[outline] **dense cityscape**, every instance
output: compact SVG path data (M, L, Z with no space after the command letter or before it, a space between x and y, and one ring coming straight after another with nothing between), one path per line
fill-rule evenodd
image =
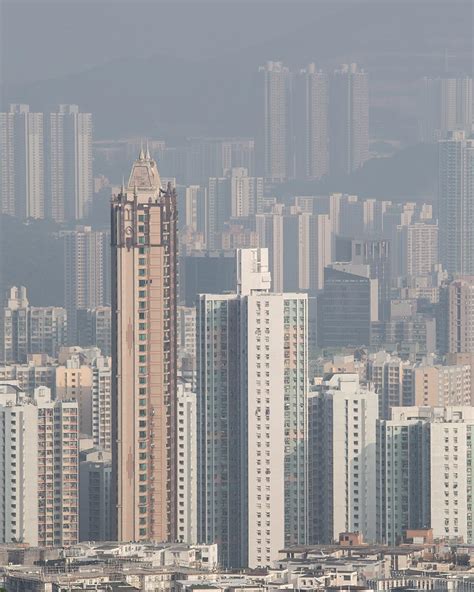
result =
M382 106L377 78L357 53L339 64L277 59L253 63L252 91L246 99L253 114L241 135L197 135L191 122L175 131L140 133L104 135L99 114L61 98L47 108L26 93L2 104L0 115L0 195L2 270L0 281L0 581L5 592L274 592L278 590L433 590L471 592L474 588L473 472L474 420L474 100L472 70L455 66L457 56L446 54L440 65L415 76L405 131L395 139L383 109L397 109L395 90Z

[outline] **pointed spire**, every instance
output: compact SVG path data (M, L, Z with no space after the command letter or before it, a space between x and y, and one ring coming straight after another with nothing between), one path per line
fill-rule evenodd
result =
M143 140L141 140L140 148L139 159L140 160L144 160L144 155L143 144Z
M147 160L151 160L151 158L149 148L148 139L146 142L146 153L145 157Z
M124 176L122 176L121 195L122 194L123 196L125 189Z

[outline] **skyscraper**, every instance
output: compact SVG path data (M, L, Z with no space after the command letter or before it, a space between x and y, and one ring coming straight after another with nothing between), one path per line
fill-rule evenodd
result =
M330 122L330 172L335 175L348 174L360 168L368 158L369 154L369 98L368 75L355 64L345 64L335 71L330 82L330 98L329 102Z
M88 309L78 309L77 314L77 345L84 347L89 347L94 346L98 347L103 355L109 356L111 352L111 311L110 306L99 306L99 307Z
M401 407L393 409L391 419L377 421L377 541L389 545L398 545L402 543L408 529L421 529L430 527L430 444L429 423L419 413L416 407Z
M15 388L2 386L0 393L0 451L1 455L0 468L0 493L5 502L1 505L0 514L0 543L8 543L20 540L34 546L38 545L38 411L32 400L23 402L19 393L15 392Z
M93 432L92 427L93 422L92 413L92 391L93 375L92 368L88 365L84 364L79 355L73 354L66 362L66 364L58 366L56 370L56 396L57 400L66 401L77 401L79 412L79 425L80 433L92 436Z
M14 286L7 292L0 318L0 360L4 362L26 362L28 351L28 309L29 305L25 286Z
M367 378L375 392L378 394L379 406L379 419L391 419L391 408L413 404L413 390L412 386L413 378L413 365L407 360L403 360L396 356L392 356L384 351L381 351L375 354L371 354L367 362Z
M177 392L177 444L178 450L177 454L178 488L176 492L177 502L177 539L188 544L197 543L197 440L196 395L191 388L192 384L179 378Z
M440 299L440 321L439 325L440 341L440 345L443 352L452 354L461 353L474 353L474 277L462 277L453 281L447 286L443 288Z
M112 448L112 413L111 408L112 398L111 394L112 372L111 368L112 362L110 357L99 356L93 361L92 368L92 434L94 445L104 451L110 452Z
M255 214L261 213L263 209L264 181L262 177L249 177L247 169L241 167L232 169L230 174L231 192L231 217L244 217Z
M291 114L291 74L288 68L280 62L268 61L266 65L259 68L259 79L258 86L260 106L258 123L260 127L257 145L257 152L258 174L272 180L282 180L292 175L290 160L292 138L290 112Z
M222 563L227 566L261 566L270 564L284 545L306 542L306 484L305 479L306 451L307 341L307 297L303 294L269 292L270 276L268 269L268 254L266 249L246 249L238 252L237 293L220 295L201 294L197 306L198 481L198 540L219 542Z
M30 112L28 104L11 104L9 113L0 113L0 170L1 186L0 205L2 213L24 219L31 218L44 218L44 155L43 114Z
M64 301L68 316L68 339L70 345L76 345L78 340L77 321L77 311L81 309L96 308L110 303L110 279L109 275L110 267L110 233L105 231L94 231L88 226L79 226L74 230L63 232L64 252Z
M329 92L328 77L312 63L305 69L300 70L295 77L294 102L294 111L296 174L297 178L311 178L318 179L329 173L329 139L328 120Z
M401 225L397 227L397 243L395 246L393 259L396 261L396 268L394 271L394 276L407 276L414 277L425 276L429 274L433 271L433 266L437 264L439 260L438 249L438 228L437 224L429 224L421 222L407 225Z
M67 344L67 313L65 309L61 307L29 307L28 330L28 349L29 353L43 353L55 358L58 354L60 347Z
M48 393L39 400L35 394L45 387L41 387L34 393L37 400L38 426L38 487L39 509L39 546L69 546L77 543L79 532L79 487L78 480L79 464L79 420L78 404L73 401L52 401Z
M376 504L376 481L375 477L376 461L376 422L378 415L378 403L376 393L359 385L359 375L334 373L316 387L316 391L310 394L308 404L308 448L309 466L308 470L309 498L308 508L309 518L309 543L328 543L337 540L341 532L360 532L367 541L374 541L376 534L375 508Z
M298 252L298 284L299 290L308 290L314 294L324 287L324 268L332 262L332 236L330 219L328 215L324 214L315 214L303 213L298 216L299 221L298 238L298 243L299 247Z
M446 137L447 132L457 130L464 130L468 135L471 131L473 123L473 107L472 78L468 77L450 78L433 78L425 77L421 84L420 109L420 121L421 125L420 134L421 141L429 142Z
M207 229L207 233L206 242L207 248L212 249L216 248L218 242L217 237L218 233L222 231L225 223L231 217L231 187L230 178L226 177L211 177L208 182L207 203L207 221L206 225Z
M27 397L15 386L2 386L0 397L0 450L2 460L0 464L0 492L6 501L0 510L0 542L9 543L17 541L45 547L74 545L78 539L78 416L77 403L69 401L51 401L50 389L43 387L35 388L34 399Z
M378 319L378 281L370 278L370 272L369 265L341 264L336 263L325 268L324 277L324 289L318 297L318 345L325 347L337 347L369 345L371 340L371 324Z
M184 222L185 226L191 228L194 232L199 233L202 237L204 243L208 237L207 224L208 220L207 215L207 189L198 185L191 185L186 188L185 197L185 201Z
M449 132L447 139L439 141L439 178L438 199L440 254L441 261L448 272L467 275L474 275L474 140L466 139L465 133L461 131Z
M80 220L86 216L92 200L93 191L92 154L92 115L88 113L80 113L77 105L60 105L58 111L50 114L45 127L46 144L45 159L47 165L46 171L47 215L59 223L66 221Z
M177 224L176 191L169 186L163 191L157 165L147 152L142 151L133 165L127 186L113 199L111 207L112 239L112 337L113 449L113 493L117 514L115 537L119 540L148 540L163 541L176 539L176 414L177 340L176 329L177 279Z
M111 540L111 520L113 516L110 505L111 499L111 475L112 471L111 454L101 450L94 449L81 452L81 461L79 467L79 501L80 505L79 524L79 541L106 541Z

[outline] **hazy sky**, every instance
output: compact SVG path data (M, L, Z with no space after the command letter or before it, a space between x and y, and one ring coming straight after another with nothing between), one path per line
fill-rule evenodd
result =
M200 60L220 54L233 53L254 46L261 46L281 36L298 39L300 29L314 23L315 30L329 18L327 33L335 43L340 36L342 45L347 45L353 35L356 46L365 35L376 40L380 19L400 16L399 33L400 50L404 51L404 38L407 34L425 41L424 21L441 20L440 27L446 27L448 35L452 15L463 14L460 23L453 26L452 37L458 34L461 40L472 34L472 1L400 0L378 0L371 2L360 0L312 0L307 2L268 0L217 0L213 1L191 0L156 1L84 0L60 0L54 1L34 0L0 0L1 47L2 51L1 78L3 82L28 82L71 74L122 57L170 54L188 59ZM447 18L438 19L437 8L445 6ZM360 21L352 21L359 14Z

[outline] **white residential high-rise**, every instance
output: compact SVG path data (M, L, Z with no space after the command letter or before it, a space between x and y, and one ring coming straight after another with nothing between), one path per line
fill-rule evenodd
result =
M55 389L56 366L50 365L40 365L44 362L40 361L36 365L33 361L23 365L18 364L12 365L4 365L0 366L0 382L16 383L29 397L33 397L35 389L40 386L45 386L49 388L54 395Z
M315 392L310 393L308 403L308 486L309 542L313 544L337 541L341 532L360 532L367 542L376 541L376 423L378 416L378 398L376 393L361 386L358 374L341 374L335 373L315 387Z
M196 185L192 185L185 188L185 205L184 218L186 226L193 229L196 233L200 233L205 241L208 233L207 228L208 219L207 214L207 188Z
M67 311L61 307L29 307L28 330L28 345L29 353L44 353L54 358L58 356L59 348L67 344Z
M300 290L309 290L314 293L320 290L324 287L324 271L325 267L332 263L332 238L331 223L328 215L324 214L315 214L303 213L298 216L299 229L298 230L298 246L299 250L298 257L298 282Z
M80 309L77 310L77 345L87 348L93 346L99 348L104 356L109 356L111 353L111 310L110 306L99 306L94 308Z
M40 386L35 393L38 417L38 462L39 546L70 546L77 543L79 531L79 486L78 482L79 460L79 417L78 404L73 401L51 401L49 392Z
M474 275L474 140L469 140L463 131L449 132L447 139L439 141L439 182L438 193L440 260L447 271L453 274Z
M178 337L178 354L181 356L186 355L195 358L196 352L196 310L194 307L178 306L178 329L177 333Z
M43 126L43 114L30 112L28 104L11 104L9 113L0 113L0 207L2 213L24 219L31 218L44 218L45 213L44 194L44 149Z
M92 115L88 113L80 113L77 105L60 105L58 111L49 115L49 120L45 131L47 140L46 159L47 167L46 178L48 215L57 222L80 220L86 216L91 205L93 192L92 149Z
M295 131L296 141L295 149L296 167L296 178L309 178L318 179L329 173L329 138L328 119L329 97L329 83L327 75L316 68L316 64L310 63L307 68L299 71L295 77L294 102Z
M284 218L281 212L269 213L260 214L256 216L256 228L259 239L259 244L268 250L269 258L269 268L271 272L272 282L272 288L274 292L282 292L284 288Z
M264 181L263 177L249 177L247 168L231 168L230 184L231 182L231 217L244 217L256 214L261 213L263 209Z
M268 61L266 65L259 68L259 97L261 109L260 120L260 132L257 144L257 158L259 174L267 178L275 181L284 179L292 175L290 159L292 139L290 120L291 72L281 62Z
M75 230L63 232L64 250L64 262L65 286L64 301L68 316L68 337L70 345L76 345L78 337L77 318L77 310L100 307L110 303L110 234L105 231L93 231L91 227L85 226L79 226Z
M213 249L217 247L218 241L218 234L223 230L225 222L231 217L231 198L230 179L227 177L211 177L208 181L208 185L206 211L207 215L206 228L207 228L206 245L208 249Z
M391 419L391 408L396 407L413 404L412 375L413 377L413 364L407 360L403 360L397 356L389 354L384 351L381 351L370 355L367 361L367 379L373 386L374 391L378 394L379 402L379 417L382 419Z
M445 351L451 353L474 353L474 276L464 276L456 279L443 289L441 296L442 315L440 321L445 326L440 329L444 329Z
M423 415L423 408L409 407L394 407L392 411L392 418L387 420L378 420L377 425L377 541L392 546L402 544L408 529L424 529L430 527L430 430L429 419Z
M14 286L8 290L1 313L0 320L0 360L5 363L14 362L26 362L28 350L28 309L29 305L25 286Z
M368 75L355 64L345 64L335 71L330 82L329 118L330 124L330 173L336 175L349 174L362 166L369 156L369 98Z
M197 304L198 410L198 538L204 541L219 540L222 564L229 566L268 566L284 545L306 542L306 407L307 385L307 296L302 294L269 292L268 253L266 249L245 249L238 252L238 294L214 295L201 295Z
M0 509L0 541L4 543L21 542L44 547L75 545L78 539L78 415L77 402L51 401L50 389L41 386L35 389L34 398L28 398L14 385L2 385L0 393L0 461L0 491L5 497L5 502Z
M452 78L427 78L422 79L420 103L420 120L421 124L420 139L425 142L430 142L445 137L447 132L455 130L464 130L468 135L471 131L474 120L473 104L473 89L472 78L468 77Z
M197 450L196 393L191 390L192 384L179 379L177 386L177 456L178 470L177 507L177 539L181 542L192 544L197 542Z
M397 227L397 245L391 250L395 251L394 256L397 265L393 272L393 276L409 276L414 278L430 274L433 270L434 265L438 264L439 260L438 247L438 228L437 224L430 224L419 222L408 225L401 225Z
M104 451L110 452L112 448L112 399L111 390L112 372L111 368L112 362L110 357L105 357L99 356L94 361L92 365L92 434L94 445Z
M472 498L473 494L472 473L473 469L472 450L474 439L474 407L449 407L438 411L431 423L431 526L435 538L443 538L464 543L471 546L474 542L472 515Z
M0 543L24 542L34 546L38 545L38 425L38 415L37 408L30 399L27 403L22 403L15 387L2 386L0 388L0 496L4 501L0 506Z

